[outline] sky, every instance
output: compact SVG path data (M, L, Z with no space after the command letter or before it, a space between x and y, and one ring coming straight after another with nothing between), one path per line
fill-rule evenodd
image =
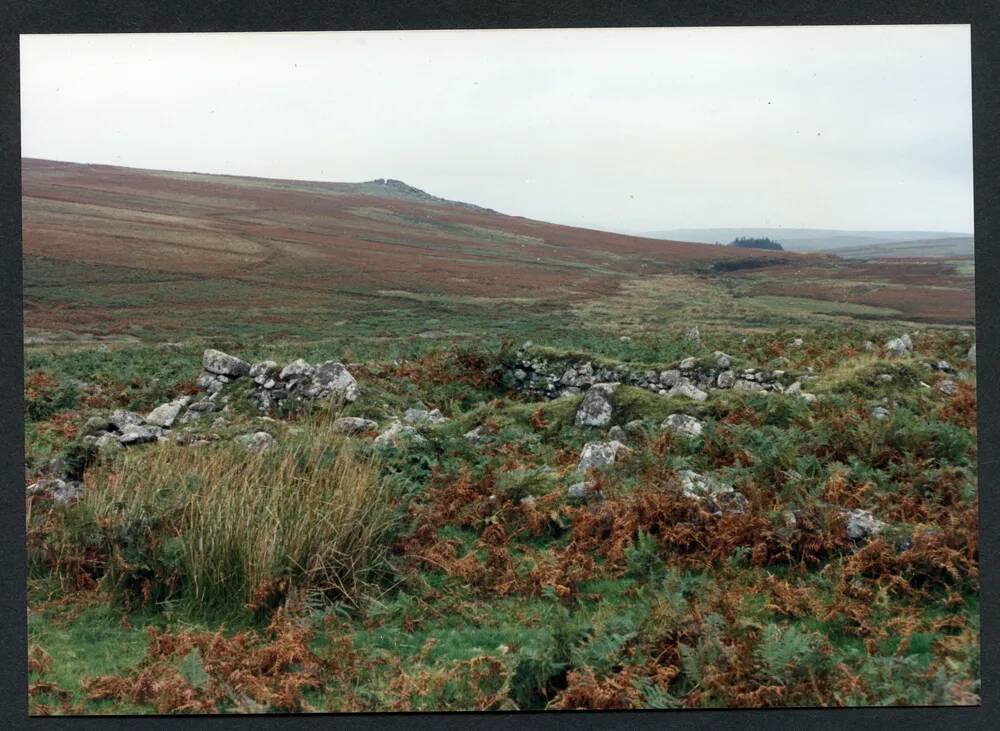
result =
M394 177L436 195L545 221L630 233L684 227L783 227L973 232L970 38L968 25L369 32L21 35L22 156L157 169L347 182Z

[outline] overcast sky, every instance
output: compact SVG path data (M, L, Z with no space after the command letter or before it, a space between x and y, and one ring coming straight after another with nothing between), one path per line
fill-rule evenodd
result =
M830 27L208 34L21 36L22 154L28 157L176 170L335 181L396 177L431 193L537 219L612 230L643 231L681 227L766 226L973 231L969 26Z

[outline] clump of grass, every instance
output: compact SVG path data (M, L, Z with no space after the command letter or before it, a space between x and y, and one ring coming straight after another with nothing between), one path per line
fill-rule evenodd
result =
M320 595L351 602L374 587L386 564L386 548L395 515L389 486L379 478L375 457L360 457L348 442L317 423L266 451L251 455L235 442L204 449L167 446L131 452L89 474L86 503L112 540L109 578L121 592L146 599L179 593L201 608L269 610L292 598L305 601Z

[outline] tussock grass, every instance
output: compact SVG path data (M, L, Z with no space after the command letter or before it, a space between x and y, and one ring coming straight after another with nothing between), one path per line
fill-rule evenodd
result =
M169 446L128 452L118 461L104 465L91 474L85 503L113 538L111 578L119 590L148 597L177 591L200 607L270 609L291 598L302 601L321 594L352 602L373 588L385 566L386 548L394 518L390 488L379 476L374 457L360 457L349 442L335 435L328 427L317 422L262 454L249 454L235 442L202 449Z

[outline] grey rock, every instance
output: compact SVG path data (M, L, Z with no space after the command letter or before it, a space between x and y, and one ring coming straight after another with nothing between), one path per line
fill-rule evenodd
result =
M889 383L894 381L894 375L885 373L887 374L877 374L877 380L881 382Z
M263 452L274 447L277 443L273 436L266 432L262 431L244 434L236 437L234 440L249 452L255 454Z
M600 468L613 464L619 452L623 450L628 451L627 447L620 442L612 440L607 442L590 442L584 445L577 468L579 472L584 472L591 468Z
M886 348L893 357L901 357L912 351L913 343L908 333L901 336L890 340L885 343Z
M294 379L310 379L316 371L315 367L300 358L288 364L280 371L279 378L283 381L288 381Z
M734 371L730 370L725 370L718 374L716 382L717 387L721 389L730 389L734 387L736 383L736 377Z
M976 344L973 344L970 348L968 352L966 357L968 361L972 362L974 365L976 362Z
M953 367L948 361L944 360L938 360L934 367L937 370L944 372L953 372Z
M95 438L94 446L101 452L104 453L111 453L119 451L122 449L122 445L118 438L111 434L103 434Z
M680 362L679 365L680 370L691 370L695 368L697 364L697 359L694 357L687 357Z
M376 430L378 427L378 423L372 420L359 417L340 417L334 421L332 427L335 432L350 434L357 434Z
M696 324L687 331L685 338L691 341L700 342L700 331L698 326Z
M404 414L402 419L404 423L414 425L428 425L440 423L448 421L448 418L442 415L438 409L428 410L416 408L408 408Z
M815 402L817 398L815 394L810 393L806 392L800 392L798 397L807 403L811 403Z
M250 369L250 365L246 361L218 350L212 349L206 349L203 354L203 367L207 372L234 378L238 378L248 374Z
M179 398L161 405L150 412L145 418L146 422L153 425L167 428L171 427L183 409L190 401L190 396L183 396Z
M600 427L605 427L610 424L614 410L614 404L613 397L618 385L617 383L596 383L588 389L575 414L574 422L577 427L593 426Z
M393 421L373 440L373 444L377 447L391 446L402 447L408 442L417 443L421 443L426 441L413 426L405 425L397 421Z
M97 435L110 430L115 427L107 417L95 416L88 419L85 424L82 431L83 435Z
M593 481L581 481L570 485L567 489L567 497L576 500L584 500L588 498L593 491L594 485Z
M633 435L641 434L645 429L643 421L639 419L635 419L625 424L624 429L628 434Z
M661 424L661 428L683 436L693 438L701 435L704 427L704 422L690 415L675 413L668 416Z
M469 441L473 443L478 443L484 437L483 429L480 425L464 433L464 438Z
M129 426L135 426L144 424L145 420L143 416L135 412L120 409L112 412L109 421L118 431L122 431Z
M804 342L801 337L797 337L793 339L793 340L789 342L789 346L795 348L799 348L803 346Z
M732 363L732 357L725 353L721 351L715 351L713 355L716 357L716 365L720 368L726 369L730 367Z
M162 435L162 430L151 427L140 425L128 425L123 428L117 439L122 446L129 446L157 441L158 437Z
M84 483L73 480L55 479L42 479L25 489L30 495L47 494L58 504L65 505L77 499L84 492Z
M847 517L846 524L846 529L848 537L852 540L865 540L876 535L884 528L884 524L873 516L871 512L865 510L857 509L845 513Z
M686 397L696 401L705 401L709 397L707 393L688 382L680 382L670 391L670 395L677 395Z
M675 369L662 371L659 376L659 380L662 385L668 388L671 388L681 381L682 376L679 370Z
M513 373L514 378L519 381L524 381L527 377L528 374L522 369L516 369Z
M949 396L954 396L957 392L958 388L956 382L951 379L943 379L938 381L935 387L939 392Z
M876 406L871 410L872 417L878 420L884 420L890 416L889 410L882 406Z
M336 396L348 402L354 402L360 395L361 391L355 379L343 364L333 361L326 361L317 367L312 376L314 389L318 388L320 397Z
M623 442L627 438L625 430L620 426L615 425L611 427L608 431L608 436L609 440Z
M863 344L863 349L867 351L872 351L875 349L875 345L873 341L869 340L865 340Z
M801 391L802 385L800 381L796 381L786 388L784 393L788 395L798 395Z
M703 475L692 470L679 470L677 474L682 492L685 497L710 504L716 514L731 513L744 513L748 507L748 502L744 495L731 487L723 484L711 477Z
M253 364L250 369L249 374L256 384L269 388L273 387L279 372L279 365L274 361L268 360Z

